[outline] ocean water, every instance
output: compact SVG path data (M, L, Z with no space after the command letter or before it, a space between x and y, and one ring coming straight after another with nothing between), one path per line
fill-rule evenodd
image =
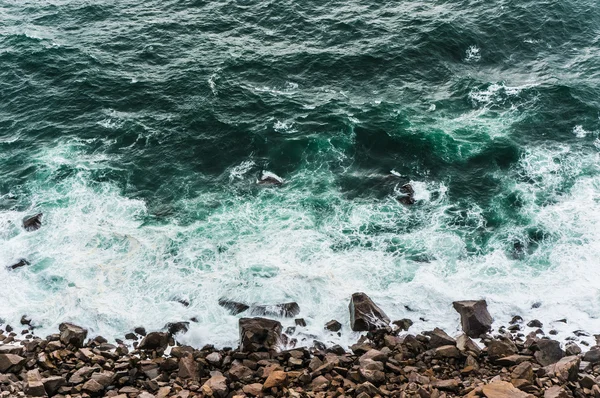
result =
M358 336L349 331L348 302L353 292L367 292L393 319L412 318L415 332L439 326L452 334L459 330L459 318L450 305L453 300L486 298L497 328L515 315L540 320L563 340L575 330L600 333L600 7L596 0L535 1L531 0L332 1L70 0L2 0L0 10L0 319L14 325L27 313L42 335L54 332L61 321L72 321L106 337L119 338L136 326L160 330L167 322L197 319L180 341L195 345L236 345L238 318L217 304L220 297L250 303L298 302L308 326L294 335L305 345L315 338L328 343L350 344ZM43 211L43 228L30 233L21 228L23 218ZM397 201L406 182L414 186L416 203L408 206ZM263 171L285 179L279 188L256 184ZM333 318L343 323L342 337L326 333L322 326ZM31 265L14 270L5 269L24 257Z

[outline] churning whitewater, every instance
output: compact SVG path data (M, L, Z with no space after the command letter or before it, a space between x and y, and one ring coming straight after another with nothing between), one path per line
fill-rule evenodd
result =
M575 331L600 332L600 155L600 7L592 0L555 2L406 1L402 3L253 1L47 1L0 3L0 320L16 325L25 313L41 335L55 331L59 323L71 320L97 334L118 339L138 325L156 331L169 322L196 320L178 341L195 345L232 346L238 342L238 318L217 303L222 298L252 304L298 303L308 326L293 333L302 344L315 340L347 344L357 340L349 328L348 301L353 292L365 291L392 319L411 318L419 331L439 325L450 333L459 330L458 314L450 307L453 300L485 298L498 325L517 315L538 319L565 339ZM43 212L41 229L26 232L22 219ZM343 323L341 337L322 328L332 318ZM405 183L414 188L414 204L403 201ZM278 184L258 184L265 175L277 180ZM30 264L11 270L23 258ZM284 327L295 323L281 318Z

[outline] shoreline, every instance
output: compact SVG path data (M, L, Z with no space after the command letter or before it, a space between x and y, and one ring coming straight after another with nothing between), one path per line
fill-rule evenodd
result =
M533 397L556 398L600 396L600 346L593 346L585 353L575 341L561 343L544 334L538 321L528 323L540 329L527 335L522 332L524 320L518 316L492 333L492 317L484 300L454 302L454 309L460 314L462 333L452 337L439 328L419 333L411 328L413 322L407 319L392 321L365 293L354 293L349 306L351 329L366 333L347 349L338 345L328 346L315 340L310 347L296 347L279 321L266 317L248 317L239 319L240 346L217 349L209 344L199 349L177 343L177 337L187 330L184 322L169 324L166 331L147 332L141 327L126 336L133 344L118 339L113 345L100 335L89 339L87 330L71 323L61 323L58 333L42 338L34 337L30 319L22 317L23 339L14 330L0 333L0 398L24 396L41 397L116 397L120 398L211 397L223 398L249 396L334 397L406 397L435 398L460 396L496 398L505 397ZM325 326L332 332L339 332L341 324L333 320ZM298 318L296 327L303 327Z

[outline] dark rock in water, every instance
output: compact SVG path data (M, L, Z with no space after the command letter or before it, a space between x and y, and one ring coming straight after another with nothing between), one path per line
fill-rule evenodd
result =
M486 333L491 330L491 325L493 320L487 309L487 304L485 300L479 300L477 301L459 301L453 302L453 306L458 313L460 314L462 327L463 331L470 337L474 338Z
M241 313L249 309L250 308L248 305L241 303L221 298L218 302L219 305L229 310L229 311L232 315L236 315Z
M581 349L576 343L572 342L570 343L568 343L565 348L565 354L568 356L578 355L582 353L582 351Z
M132 333L128 333L126 334L125 335L125 339L130 340L138 340L137 336L135 335L137 334Z
M264 305L252 306L250 310L252 315L263 316L280 316L288 318L294 317L300 313L300 309L299 305L295 302L286 303L273 305Z
M263 171L260 177L257 182L260 185L266 185L279 186L283 184L284 180L280 177L272 173L266 172Z
M186 307L189 307L190 303L188 300L177 298L179 299L175 299L175 301L181 304Z
M25 259L20 259L18 262L12 265L7 267L7 269L13 270L31 264Z
M590 335L589 333L582 330L576 330L572 333L576 336L579 337L589 337Z
M561 348L559 342L555 340L543 339L539 339L531 348L535 351L534 356L538 363L543 366L547 366L557 362L566 355Z
M457 343L455 339L449 336L446 332L439 328L435 328L433 332L431 332L430 336L430 340L429 342L431 347L434 348L450 345L456 345Z
M144 337L140 343L138 347L139 349L146 350L162 349L166 349L168 345L170 337L168 333L158 332L151 332Z
M411 326L413 325L413 321L409 319L406 318L399 320L391 322L395 325L402 331L408 331Z
M531 308L534 309L540 308L542 305L542 303L540 302L536 302L532 304Z
M351 330L356 331L368 331L385 327L390 323L390 319L388 317L365 293L359 292L352 295L349 306Z
M335 332L336 332L340 331L342 327L341 323L336 320L332 320L328 322L327 322L325 326L325 329Z
M306 321L302 318L298 318L294 320L296 321L295 322L296 326L306 327Z
M411 205L415 203L416 202L414 198L414 188L409 184L405 184L400 188L400 192L405 195L398 198L399 202L406 205Z
M280 322L268 319L255 317L257 318L242 318L239 320L240 342L240 350L247 352L271 351L276 349L281 339L282 326Z
M173 335L179 333L185 333L188 331L189 327L189 322L176 322L172 323L167 323L165 326L169 334Z
M70 344L80 349L83 345L87 336L87 330L76 325L69 323L63 323L59 325L60 336L60 340L63 344L68 345Z
M135 329L134 327L134 332L137 334L144 336L146 336L146 331L144 327L136 327Z
M24 325L30 325L31 323L31 319L30 319L25 315L23 315L20 321L21 324Z
M517 315L518 316L514 316L509 323L511 325L513 325L524 322L522 317Z
M527 323L527 326L530 327L539 328L543 327L543 323L536 319L533 320Z
M42 224L41 221L43 214L44 213L39 213L23 220L23 226L25 230L30 231L34 231L40 228Z

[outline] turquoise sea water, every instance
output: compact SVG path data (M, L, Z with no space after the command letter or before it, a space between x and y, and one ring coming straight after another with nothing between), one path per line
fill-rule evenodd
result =
M410 317L418 330L440 325L450 333L458 329L458 316L450 306L454 299L486 298L498 326L515 315L539 319L565 339L575 329L600 332L600 137L600 5L594 0L536 1L229 1L0 0L0 318L14 324L26 313L43 332L52 332L60 321L72 320L108 337L120 337L136 325L158 330L167 322L198 318L183 340L195 344L232 345L237 340L237 319L217 304L219 297L260 304L297 301L308 324L306 332L324 341L350 342L347 301L354 291L365 291L394 319ZM43 228L29 233L20 226L24 217L43 211ZM265 170L286 180L282 187L265 187L255 183ZM342 337L326 335L322 325L335 317L345 326ZM397 201L406 182L414 186L416 203L409 207ZM4 269L23 257L32 264L15 270ZM568 324L552 322L567 317Z

